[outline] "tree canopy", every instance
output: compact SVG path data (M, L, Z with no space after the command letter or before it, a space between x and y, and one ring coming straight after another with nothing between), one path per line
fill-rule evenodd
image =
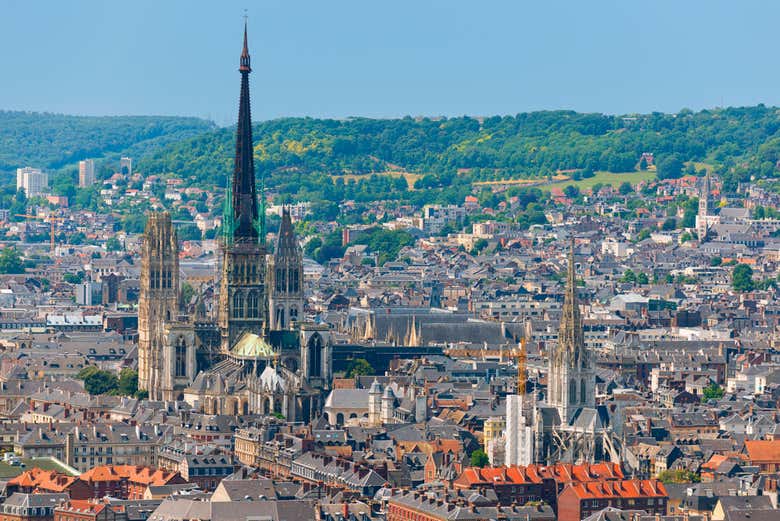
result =
M24 273L24 263L15 247L4 247L0 252L0 274L19 274Z
M749 292L756 288L753 278L753 270L748 264L739 264L734 267L732 274L732 286L735 291L740 292Z

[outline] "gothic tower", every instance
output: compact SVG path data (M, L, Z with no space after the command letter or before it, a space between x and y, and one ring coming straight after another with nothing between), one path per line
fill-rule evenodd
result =
M584 336L576 292L576 278L574 260L574 245L573 240L569 256L566 291L557 344L549 356L548 395L548 405L557 408L562 423L568 424L577 410L582 407L595 407L595 375L592 359L584 342Z
M139 365L139 377L138 388L149 391L149 398L153 400L162 399L161 395L163 386L165 359L165 323L175 321L179 308L179 267L177 237L172 225L170 214L166 212L154 213L148 215L143 239L140 284L138 323L139 341L138 345Z
M222 340L222 351L228 351L245 331L261 336L266 332L265 255L265 239L264 210L258 208L254 167L249 88L250 59L247 42L247 32L245 26L243 49L240 59L241 88L233 175L224 224L225 230L219 310L219 323Z
M712 218L710 217L713 209L710 207L711 201L711 181L709 171L707 171L699 196L699 202L698 213L696 217L695 223L698 239L702 242L706 240L708 235Z
M292 224L289 211L285 208L282 212L282 217L275 251L269 269L269 321L271 330L292 330L294 322L303 318L303 257Z
M368 422L370 426L381 426L382 421L381 418L381 411L383 390L381 385L375 378L369 390L368 415Z

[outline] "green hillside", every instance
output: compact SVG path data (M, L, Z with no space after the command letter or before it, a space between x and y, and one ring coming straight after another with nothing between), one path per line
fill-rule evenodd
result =
M183 140L214 129L213 123L196 118L142 116L138 117L88 117L26 112L0 111L0 173L5 181L9 182L9 176L20 166L30 166L56 170L86 158L99 158L126 153L137 157L169 144Z
M254 126L257 170L265 173L269 187L285 196L308 197L373 199L377 197L413 199L420 196L408 193L405 179L416 179L413 186L420 190L439 192L469 185L473 182L510 179L546 179L558 170L581 169L585 172L628 172L637 170L642 152L654 153L660 177L679 176L684 162L708 163L724 176L729 189L752 175L774 178L780 153L780 113L777 108L762 106L681 112L673 115L657 113L642 115L616 116L559 111L526 113L515 116L480 118L429 118L324 120L305 118L288 118L264 122ZM173 173L206 185L222 183L231 168L234 129L221 129L161 148L142 159L139 166L147 173ZM459 197L464 189L457 189L454 197Z

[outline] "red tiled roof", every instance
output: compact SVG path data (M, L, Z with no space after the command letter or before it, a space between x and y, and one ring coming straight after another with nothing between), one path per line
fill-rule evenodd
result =
M543 479L552 479L559 483L580 482L589 482L609 480L622 480L624 476L618 464L603 462L605 463L575 465L562 463L549 466L537 465L500 467L468 468L457 478L456 482L467 485L509 483L523 484L532 483L541 483Z
M80 476L81 480L89 482L104 481L118 481L124 479L130 482L146 485L161 485L166 484L177 475L175 472L171 472L160 470L155 470L148 467L125 465L104 465L95 467L87 471Z
M572 483L566 486L580 499L619 498L647 498L668 497L665 487L659 480L626 480L624 481L604 481Z
M8 486L16 487L37 489L42 491L55 492L65 492L75 482L77 478L65 475L52 470L43 470L37 467L22 473L8 481Z
M106 503L98 503L88 500L69 500L61 505L57 510L63 511L65 510L76 513L90 513L97 514L103 511L106 507Z
M754 462L780 462L780 440L749 440L745 442L745 446L749 459Z

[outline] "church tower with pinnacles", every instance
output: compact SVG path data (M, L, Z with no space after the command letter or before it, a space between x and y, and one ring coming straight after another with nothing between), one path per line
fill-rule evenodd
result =
M568 423L580 407L595 407L595 375L592 358L585 344L581 318L577 295L576 273L574 259L574 246L573 241L568 258L568 268L566 288L557 344L550 354L548 362L548 404L558 409L561 421Z
M246 25L240 62L241 87L234 162L225 209L217 323L204 324L200 315L192 322L178 320L180 295L177 240L168 213L149 213L144 241L139 319L139 388L147 390L151 399L184 400L206 414L280 414L290 421L309 421L318 413L325 393L330 390L332 375L331 335L325 325L306 323L304 314L303 259L289 213L285 208L273 258L267 263L264 195L261 190L259 202L254 165L249 85L250 63ZM216 349L198 333L214 331Z

